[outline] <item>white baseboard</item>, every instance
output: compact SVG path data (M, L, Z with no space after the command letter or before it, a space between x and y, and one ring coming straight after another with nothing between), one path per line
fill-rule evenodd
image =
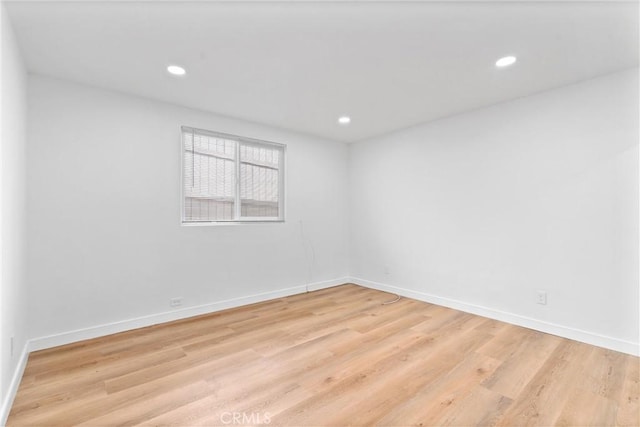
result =
M346 283L347 277L319 282L250 295L171 311L160 313L114 322L42 337L30 339L29 351L35 351L67 344L158 324L187 318L255 303L335 286Z
M437 296L421 292L354 277L348 277L349 282L366 287L396 294L422 301L455 309L493 319L555 335L636 356L640 356L640 344L594 333L532 318L452 299Z
M350 278L348 277L344 277L339 279L320 282L312 283L307 286L307 291L310 292L314 291L328 288L342 285L348 283Z
M3 400L0 409L0 426L5 426L16 394L18 390L27 362L30 350L29 349L29 342L26 342L17 365L15 369L10 383Z

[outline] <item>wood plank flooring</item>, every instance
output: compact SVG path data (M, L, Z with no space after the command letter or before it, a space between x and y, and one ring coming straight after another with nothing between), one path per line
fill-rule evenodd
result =
M8 420L8 426L45 425L109 426L114 425L183 426L266 425L311 426L379 425L384 426L551 426L640 426L638 358L469 314L405 298L389 306L381 303L394 299L389 294L352 285L345 285L32 353Z

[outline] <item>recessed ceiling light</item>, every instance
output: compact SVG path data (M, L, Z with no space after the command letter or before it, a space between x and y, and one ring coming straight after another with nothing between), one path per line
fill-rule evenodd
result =
M346 125L350 124L351 120L351 118L347 116L342 116L338 118L338 123L342 125Z
M178 76L182 76L186 74L186 70L182 67L175 65L169 65L167 68L167 70L170 74Z
M506 67L511 65L515 63L517 59L515 56L507 56L501 58L496 61L495 65L498 67Z

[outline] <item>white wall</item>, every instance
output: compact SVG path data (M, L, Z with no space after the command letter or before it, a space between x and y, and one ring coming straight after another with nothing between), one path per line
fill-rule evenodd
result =
M169 311L169 298L184 297L184 308L346 277L348 273L347 228L347 147L343 144L318 139L166 104L38 76L29 76L29 196L29 265L31 270L29 288L30 336L35 338ZM180 226L181 143L180 124L287 144L286 193L286 223L215 226ZM179 87L179 79L168 82ZM301 222L306 240L302 239Z
M638 351L638 70L631 70L431 123L353 145L348 152L344 145L192 110L38 76L29 80L29 264L31 271L29 291L30 335L31 339L168 311L168 299L183 296L185 308L325 281L339 280L350 272L357 282L374 287L397 286L406 294L626 351ZM180 148L178 127L182 124L288 143L287 223L183 228L179 223ZM536 305L536 290L548 291L548 305ZM350 212L351 233L344 218ZM307 240L301 239L300 220Z
M637 351L639 315L638 299L638 69L630 70L416 127L352 145L350 151L351 273L363 283L384 288L387 284L401 288L400 292L502 318L629 351ZM536 290L548 291L548 305L536 305Z
M11 382L27 337L25 320L26 314L26 224L25 220L26 204L25 168L26 150L26 88L27 78L21 57L16 44L14 34L2 3L0 7L1 47L1 70L0 157L1 161L0 168L0 302L0 425L12 394L10 390ZM11 337L14 337L14 351L11 355Z

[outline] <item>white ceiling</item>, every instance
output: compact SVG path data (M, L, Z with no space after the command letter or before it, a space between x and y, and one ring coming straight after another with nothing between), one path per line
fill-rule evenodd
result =
M427 121L621 70L638 66L638 2L362 2L66 2L49 1L43 2L6 2L29 71L111 89L342 141L356 141ZM189 71L185 78L170 77L165 70L169 63L181 64ZM500 56L517 55L518 62L508 69L497 69L493 64ZM344 113L353 119L349 127L338 126L335 120Z

